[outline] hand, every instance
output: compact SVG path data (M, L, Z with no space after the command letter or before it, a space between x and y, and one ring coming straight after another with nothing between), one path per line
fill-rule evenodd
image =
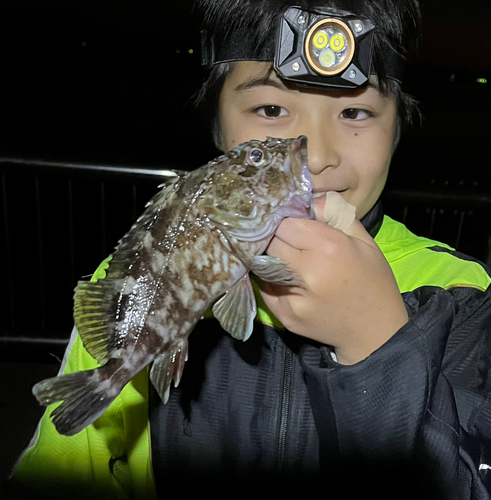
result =
M382 345L408 321L408 315L392 271L383 254L359 221L355 221L347 234L320 221L287 218L280 225L268 248L267 253L285 260L302 278L303 286L283 286L260 282L261 293L267 305L286 328L293 332L334 347L340 364L353 364L365 358Z

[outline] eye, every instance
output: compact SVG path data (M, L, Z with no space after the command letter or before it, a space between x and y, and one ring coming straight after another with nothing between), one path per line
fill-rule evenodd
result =
M261 166L265 163L266 159L264 152L261 149L257 148L252 148L247 151L245 158L246 158L246 160L247 164L257 167Z
M265 105L254 109L253 111L259 115L268 118L277 118L281 116L288 116L289 112L286 109L276 105Z
M341 117L350 120L362 120L371 117L375 116L374 115L371 111L355 108L347 108L349 109L345 109L341 114Z

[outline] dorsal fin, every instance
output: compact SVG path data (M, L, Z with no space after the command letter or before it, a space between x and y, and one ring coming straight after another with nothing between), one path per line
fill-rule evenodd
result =
M176 171L176 176L169 178L161 185L162 189L148 202L145 212L140 216L127 234L120 240L106 271L106 278L97 282L88 282L80 281L75 289L74 302L74 320L85 348L93 358L101 364L105 363L116 349L122 347L124 340L117 327L119 300L129 279L129 271L138 257L138 251L143 244L144 239L172 201L175 190L180 180L186 177L189 173Z
M136 221L131 228L118 243L107 271L107 278L112 279L126 278L129 269L133 264L137 256L138 249L143 245L143 241L145 236L159 219L161 213L168 205L179 183L190 173L181 171L174 171L176 175L168 179L160 185L162 188L146 205L146 210Z

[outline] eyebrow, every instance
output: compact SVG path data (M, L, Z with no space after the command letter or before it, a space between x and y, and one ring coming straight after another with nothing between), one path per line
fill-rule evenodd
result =
M283 84L277 81L270 78L269 74L249 79L243 82L237 86L234 90L239 92L240 91L248 90L256 87L263 86L270 86L285 91L289 91L289 89Z
M262 86L269 86L283 91L290 92L294 92L296 89L290 89L281 82L271 79L269 72L268 74L255 77L245 81L238 85L234 90L237 92L243 91ZM370 81L368 81L365 88L368 89L372 89L381 95L380 89L377 85ZM326 87L325 90L335 91L342 92L346 93L354 89ZM322 87L318 87L318 89L322 89Z

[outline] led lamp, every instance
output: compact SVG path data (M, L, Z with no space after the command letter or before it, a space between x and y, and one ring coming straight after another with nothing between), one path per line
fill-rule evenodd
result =
M322 49L327 46L328 42L329 44L329 39L328 35L324 32L322 31L318 31L320 32L316 33L313 39L313 43L314 47L318 49Z
M339 19L329 18L324 18L313 25L310 29L305 40L305 54L310 67L317 73L324 76L330 76L339 74L347 68L352 61L355 49L355 41L351 30L348 25ZM321 47L325 50L320 51Z

